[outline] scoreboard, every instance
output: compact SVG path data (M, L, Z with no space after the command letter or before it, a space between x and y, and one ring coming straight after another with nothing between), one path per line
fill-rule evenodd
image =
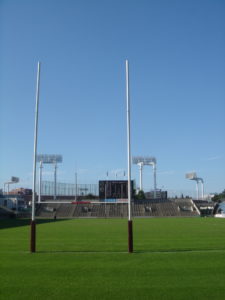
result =
M99 181L99 198L102 199L124 199L128 198L128 181L126 180L113 180L115 181L107 180L108 181L101 180L103 181ZM131 182L131 195L133 195L133 179Z

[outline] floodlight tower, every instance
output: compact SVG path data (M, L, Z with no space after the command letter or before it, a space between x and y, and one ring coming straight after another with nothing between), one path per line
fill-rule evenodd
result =
M203 201L204 199L204 182L202 178L198 178L198 184L200 181L201 185L201 195L202 193L201 197Z
M57 163L55 160L54 165L54 202L56 200L57 188Z
M154 198L156 198L157 185L156 178L156 158L154 157L150 157L149 160L149 166L150 164L153 168L153 174L154 190Z
M194 172L190 172L192 173L186 173L185 178L187 179L196 181L196 187L197 201L199 198L199 192L198 185L197 174Z
M42 172L43 164L53 164L54 166L54 200L56 200L57 188L57 163L61 163L62 161L62 155L54 154L39 154L37 157L37 161L40 162L40 166L39 181L39 204L41 201L41 194Z
M154 197L156 197L157 184L156 179L156 158L154 157L149 157L135 156L137 157L133 157L133 164L137 164L139 166L140 178L140 190L142 190L142 176L143 166L146 165L151 165L153 167L153 171L154 189Z
M7 185L7 194L9 194L9 186L10 184L14 184L19 182L19 178L14 176L12 176L10 181L4 183L4 195L6 193L5 190L5 185Z
M192 179L196 181L196 190L197 200L199 200L199 189L198 180L196 179Z
M196 181L196 188L197 200L199 200L199 183L201 183L202 190L202 194L201 197L203 201L204 199L204 182L202 178L197 177L197 174L194 172L190 173L187 173L186 176L187 179Z
M142 182L143 168L144 165L143 162L140 162L136 164L139 166L139 183L140 181L139 189L142 190L143 190Z

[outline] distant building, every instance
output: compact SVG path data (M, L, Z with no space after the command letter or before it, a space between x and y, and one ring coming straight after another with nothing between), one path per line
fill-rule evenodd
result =
M9 192L10 195L32 195L32 189L20 188L16 188L18 189L14 189Z
M17 211L23 209L27 207L27 206L24 200L23 196L19 195L1 195L0 198L0 206L3 206L9 209Z

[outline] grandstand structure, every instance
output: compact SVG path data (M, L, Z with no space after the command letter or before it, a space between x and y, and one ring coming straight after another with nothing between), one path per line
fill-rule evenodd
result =
M16 212L12 210L7 208L7 207L0 205L0 219L2 219L15 218L16 216Z
M127 207L127 203L115 202L115 203L95 201L75 201L70 203L44 203L38 204L36 212L36 216L40 218L127 218L128 214ZM195 217L200 216L200 211L194 203L192 199L161 200L158 199L149 201L147 200L141 200L131 203L131 209L133 217Z

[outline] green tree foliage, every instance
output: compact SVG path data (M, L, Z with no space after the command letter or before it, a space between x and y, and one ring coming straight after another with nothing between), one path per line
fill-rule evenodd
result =
M147 197L145 197L145 192L144 194L143 190L140 190L136 196L136 199L139 200L143 200Z
M215 195L212 199L212 201L217 202L221 202L225 200L225 188L222 193L218 194Z

